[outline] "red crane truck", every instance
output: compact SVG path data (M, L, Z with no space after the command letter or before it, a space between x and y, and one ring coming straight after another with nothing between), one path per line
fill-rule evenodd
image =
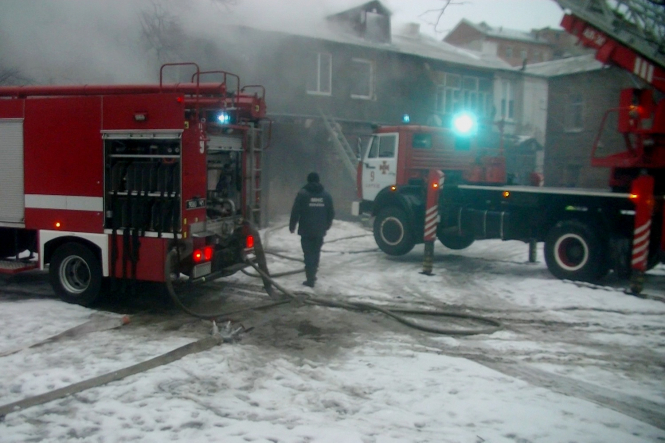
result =
M89 305L101 296L103 283L126 285L136 280L166 282L165 259L172 249L178 250L177 263L170 263L174 273L186 274L194 282L231 274L246 265L245 260L252 257L255 232L252 224L260 221L260 160L264 144L265 90L260 86L241 86L239 77L223 71L201 71L193 62L162 65L159 85L108 85L0 87L0 273L15 273L48 266L50 281L56 293L67 302ZM168 84L163 81L166 69L177 69L195 70L189 83ZM223 79L219 82L201 82L203 75ZM227 78L234 87L227 87Z
M505 168L501 153L479 149L471 140L457 137L453 130L418 126L399 126L378 128L358 168L358 189L362 200L353 207L354 213L369 212L374 216L374 237L381 250L390 255L406 254L417 243L427 242L432 220L437 221L436 235L443 244L452 249L463 249L477 239L499 238L545 243L545 258L549 271L558 278L593 282L603 277L612 269L621 277L632 277L631 289L635 294L641 292L644 271L665 260L665 99L656 100L656 94L665 92L665 60L661 39L658 49L632 35L630 39L621 40L616 35L616 14L612 13L613 27L602 27L604 0L582 2L572 0L558 2L570 12L563 17L562 26L580 39L581 44L597 49L598 60L626 68L638 75L658 91L632 88L622 91L619 107L608 111L603 121L613 114L618 115L618 127L625 140L625 147L620 153L603 157L596 157L600 136L593 145L592 165L611 168L610 191L585 189L506 185ZM433 190L439 193L434 205L427 205L427 195ZM663 18L665 8L652 4L654 15ZM441 170L445 177L442 184L430 170ZM649 10L640 5L638 10L643 14ZM467 118L459 121L464 126L469 124ZM632 2L620 2L627 8ZM633 0L643 3L649 0Z

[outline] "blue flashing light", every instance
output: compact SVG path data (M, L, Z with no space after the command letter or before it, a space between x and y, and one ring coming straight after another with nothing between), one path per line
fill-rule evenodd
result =
M218 121L222 124L229 124L231 120L231 118L229 114L225 112L221 112L218 117Z
M461 135L469 135L474 132L477 128L477 123L474 117L468 113L464 113L458 115L453 118L453 127L456 132Z
M402 122L404 123L408 123L410 122L410 118L409 114L403 114L402 118Z

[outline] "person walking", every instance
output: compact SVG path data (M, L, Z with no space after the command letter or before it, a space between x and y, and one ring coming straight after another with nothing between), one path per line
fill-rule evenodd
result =
M307 183L297 194L292 208L289 226L290 232L294 233L298 224L298 233L301 237L301 244L304 256L306 279L302 284L314 288L320 258L320 254L324 236L331 226L334 218L334 208L332 198L320 182L319 173L311 172L307 177Z

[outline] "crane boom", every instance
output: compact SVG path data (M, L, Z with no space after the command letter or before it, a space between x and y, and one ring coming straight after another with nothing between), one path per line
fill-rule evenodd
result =
M665 92L665 6L649 0L556 0L559 5L568 12L564 17L561 24L568 32L578 37L583 45L596 50L596 58L603 63L615 64L639 76L659 91Z

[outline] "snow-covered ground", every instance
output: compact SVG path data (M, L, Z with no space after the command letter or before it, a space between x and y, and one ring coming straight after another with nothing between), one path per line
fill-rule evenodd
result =
M316 289L302 287L302 273L278 278L284 287L342 301L360 301L392 306L445 309L485 316L501 321L504 328L490 335L448 336L419 332L382 315L306 305L285 305L266 311L248 311L231 317L250 331L238 343L221 345L146 372L44 404L8 414L0 424L0 442L9 442L294 442L358 443L419 442L553 442L665 442L665 303L658 299L665 292L665 267L659 266L648 274L646 291L657 299L642 299L624 294L620 284L609 277L601 288L556 280L547 271L540 250L537 263L527 263L527 246L516 242L482 241L461 252L435 245L434 276L421 275L423 246L402 257L389 257L377 250L371 234L358 224L336 221L326 240ZM120 317L122 312L101 312L63 303L54 296L43 272L0 279L0 354L24 346L22 350L0 357L0 407L135 364L210 335L211 324L172 310L128 310L132 322L119 328L95 331L34 347L27 346L92 319ZM243 273L206 285L204 300L216 297L215 310L243 308L265 300L256 295L260 281ZM301 257L299 238L280 225L263 232L267 250L294 257ZM276 274L303 266L291 260L270 254L269 269Z

